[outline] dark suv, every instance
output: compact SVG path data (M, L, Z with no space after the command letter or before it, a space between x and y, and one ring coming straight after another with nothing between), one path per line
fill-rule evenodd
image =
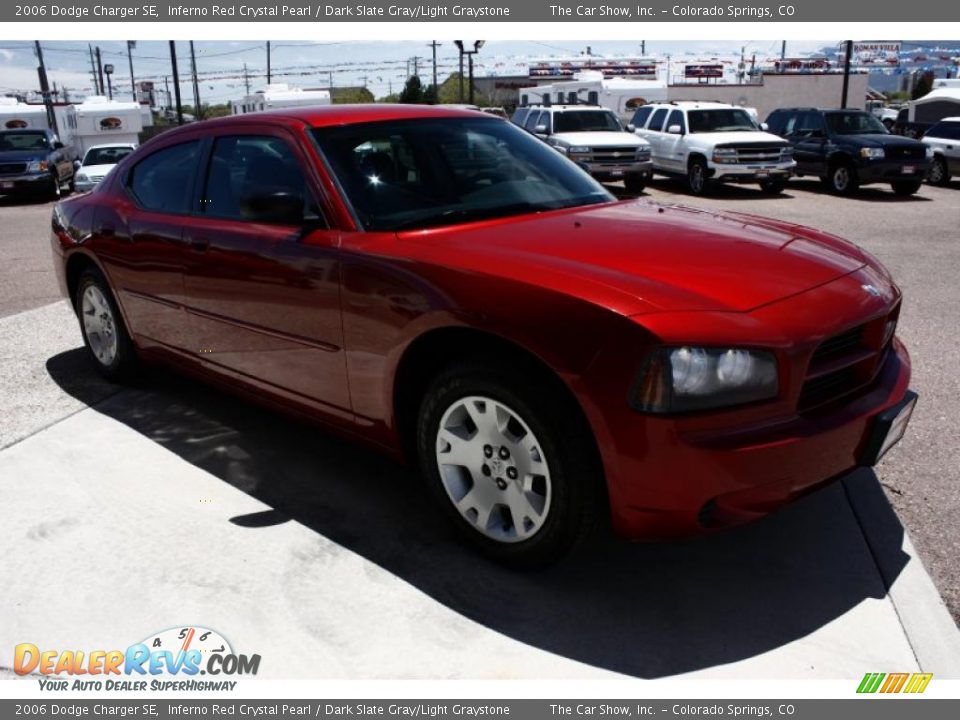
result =
M924 145L918 141L889 133L881 121L869 113L858 110L827 110L811 108L794 108L774 110L766 120L769 130L793 143L797 176L811 175L820 177L833 192L843 195L852 193L861 185L873 183L889 183L897 195L911 195L919 189L930 167L931 157Z
M0 195L35 195L44 194L52 198L60 198L62 185L66 184L73 192L75 179L75 154L71 147L66 147L52 131L41 129L12 129L0 131Z

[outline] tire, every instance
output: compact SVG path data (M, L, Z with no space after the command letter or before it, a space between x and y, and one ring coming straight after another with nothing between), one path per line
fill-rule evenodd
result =
M697 158L690 161L688 168L686 183L688 191L694 195L703 195L708 192L709 182L706 163L701 159Z
M629 192L635 194L639 194L645 189L647 181L647 176L639 173L632 173L625 176L624 181L625 189Z
M58 175L52 172L49 184L49 186L46 193L48 198L55 201L60 199L62 197L60 180Z
M84 342L99 372L110 381L123 381L131 379L135 374L138 367L138 357L108 284L101 272L93 267L82 272L77 286L75 306Z
M767 194L774 195L782 193L786 187L788 180L783 178L774 178L761 181L759 184L762 191Z
M892 183L891 186L894 193L900 196L909 196L914 194L919 190L922 185L922 180L917 180L915 181L897 181Z
M840 161L831 165L827 179L827 185L831 192L838 195L849 195L856 191L859 186L856 170L852 164L846 161Z
M558 561L593 532L604 504L602 472L587 424L554 385L528 373L484 363L474 362L453 364L434 380L421 403L417 431L417 446L422 473L443 514L451 521L463 539L490 559L517 568L541 567Z
M943 186L949 184L951 178L945 158L937 156L934 160L928 173L927 181L934 185Z

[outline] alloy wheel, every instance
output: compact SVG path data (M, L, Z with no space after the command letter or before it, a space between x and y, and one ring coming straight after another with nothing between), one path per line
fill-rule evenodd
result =
M107 367L113 364L117 356L118 348L117 327L111 306L100 288L91 283L83 292L81 312L84 332L91 351L99 363Z

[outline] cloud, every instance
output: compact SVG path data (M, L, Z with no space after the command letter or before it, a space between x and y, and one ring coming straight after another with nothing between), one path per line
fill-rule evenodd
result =
M15 57L15 53L13 51L6 49L0 49L0 58L5 62L9 62Z

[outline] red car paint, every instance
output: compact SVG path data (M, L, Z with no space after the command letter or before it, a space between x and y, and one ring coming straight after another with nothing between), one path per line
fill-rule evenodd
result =
M106 274L140 355L196 373L361 439L401 459L406 451L396 392L404 359L420 342L452 329L512 344L542 361L569 389L590 423L603 464L615 529L633 538L688 535L758 517L856 467L876 415L902 401L910 380L910 358L900 341L882 335L887 321L899 313L900 291L876 260L850 243L814 230L772 220L636 201L623 201L401 233L363 231L307 133L311 128L391 119L469 115L464 111L408 106L342 106L281 111L202 122L158 136L125 160L95 192L59 203L52 239L63 293L70 297L75 262L93 262ZM147 153L188 138L204 138L241 131L284 137L293 147L332 228L304 233L292 227L146 212L137 207L123 188L124 172ZM772 401L693 414L662 416L639 413L630 404L631 388L645 359L655 347L681 344L762 348L775 352L780 374L779 396ZM802 395L814 352L823 341L860 324L873 355L855 367L856 387L810 404Z

